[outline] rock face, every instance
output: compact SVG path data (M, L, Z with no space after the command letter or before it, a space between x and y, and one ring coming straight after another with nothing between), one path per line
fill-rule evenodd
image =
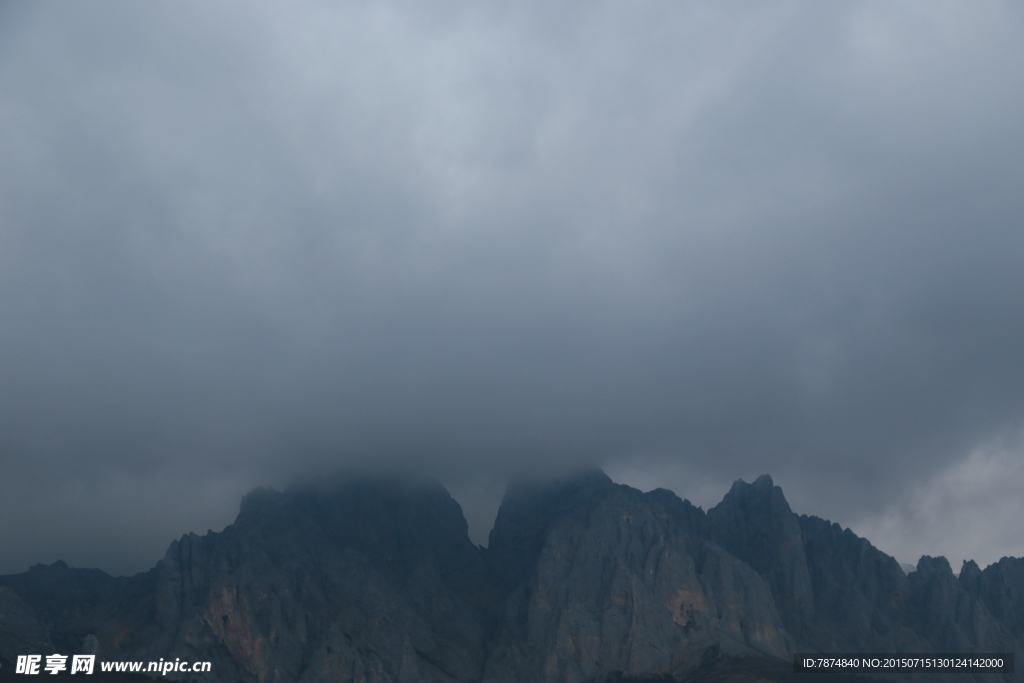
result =
M114 578L97 569L74 569L61 561L48 566L37 565L24 574L2 577L0 592L12 591L29 608L27 614L22 608L17 611L29 623L38 623L43 629L46 644L50 651L69 654L85 652L84 639L91 634L115 650L131 647L142 639L152 623L156 574L154 570L129 578ZM31 630L32 642L39 642L36 630ZM5 626L0 637L8 637L11 633ZM6 610L9 603L5 603L0 609ZM44 654L38 650L30 650L36 654Z
M489 563L503 590L498 613L498 629L485 672L484 681L542 680L583 682L613 671L631 675L681 674L697 666L704 654L716 647L731 654L755 654L784 657L788 654L783 627L766 581L746 564L691 531L685 517L676 514L686 503L667 500L666 492L647 494L611 482L605 475L590 475L575 481L544 487L520 487L510 491L496 521L487 552Z
M19 597L14 590L3 585L0 589L0 657L8 662L14 662L18 654L29 652L37 653L52 652L52 647L45 628L39 621L34 610Z
M909 627L911 586L895 559L879 551L868 542L836 524L814 517L801 516L799 520L801 536L811 578L815 607L814 615L806 624L802 632L809 649L826 652L928 652L936 649Z
M721 504L706 513L664 489L645 493L614 483L601 472L590 472L562 481L510 485L485 550L471 543L459 505L435 482L357 476L281 493L258 489L244 498L237 521L220 533L182 536L153 570L127 579L58 564L0 578L0 657L9 662L18 654L98 652L102 660L210 660L213 670L201 680L265 683L348 681L371 683L479 681L489 683L540 681L579 683L621 680L699 680L700 672L731 670L721 662L781 662L796 652L1024 652L1024 560L1006 558L983 571L969 561L956 579L944 558L924 558L910 575L865 540L822 519L796 516L769 477L734 485ZM928 681L1021 680L1013 675L929 674Z
M139 658L176 657L211 660L215 671L226 673L226 680L285 681L478 681L483 664L483 620L479 605L484 589L483 557L469 539L459 505L438 485L376 480L354 480L323 490L295 491L285 494L257 490L244 500L237 522L219 535L187 536L174 543L158 566L156 621L160 630Z
M808 628L814 617L814 599L810 574L798 520L792 512L779 487L774 486L772 479L766 475L757 479L751 486L737 481L720 504L707 512L711 539L749 565L766 578L782 610L786 626L795 637L804 638L810 635Z

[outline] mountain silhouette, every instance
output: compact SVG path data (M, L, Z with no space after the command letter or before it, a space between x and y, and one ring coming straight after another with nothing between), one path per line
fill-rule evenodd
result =
M126 578L57 563L0 578L0 680L19 654L96 652L99 660L210 661L210 673L168 672L166 679L260 683L359 681L364 683L537 682L857 681L878 680L850 674L794 674L793 653L1013 653L1024 645L1024 559L1005 558L983 570L967 561L956 578L945 558L924 557L909 576L894 559L836 523L795 514L769 476L734 484L721 503L706 512L662 488L647 493L615 483L598 470L555 481L520 481L509 486L485 549L472 544L460 506L439 483L422 479L353 475L281 492L259 489L244 497L237 520L220 533L190 534L172 542L164 558L150 571ZM927 681L1020 681L1020 674L928 672ZM906 673L888 680L919 680Z

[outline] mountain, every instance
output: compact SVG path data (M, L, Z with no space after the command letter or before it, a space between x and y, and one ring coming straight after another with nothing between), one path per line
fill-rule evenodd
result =
M556 681L570 683L646 681L863 681L862 676L792 674L794 652L1015 652L1024 646L1024 560L1007 558L983 570L968 561L956 578L945 559L924 557L909 576L894 560L848 530L819 518L795 515L771 477L736 482L720 504L706 512L662 489L646 493L615 483L595 470L564 480L510 484L485 550L471 543L460 505L435 481L356 475L281 492L260 489L245 496L236 522L219 533L189 534L174 542L154 569L131 578L56 563L0 578L0 672L20 654L95 652L101 660L210 661L210 674L167 673L168 679L265 683L356 681L367 683ZM929 673L928 681L1020 681L1020 674Z

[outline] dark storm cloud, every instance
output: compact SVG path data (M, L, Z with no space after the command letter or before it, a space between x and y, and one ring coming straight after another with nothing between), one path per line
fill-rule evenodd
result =
M648 487L666 481L703 504L714 503L732 479L771 471L799 511L831 516L896 552L911 535L934 544L920 552L972 553L983 561L1024 551L1012 504L1024 417L1024 255L1022 14L1011 2L893 6L866 3L684 6L577 3L502 7L456 3L310 4L284 6L196 3L8 4L0 12L0 435L5 474L0 490L5 572L57 558L126 572L151 565L172 537L228 523L244 489L336 467L373 464L423 468L447 481L478 518L505 477L521 471L604 463L621 479ZM943 534L935 510L949 508L961 519L988 518L1008 533L969 547Z

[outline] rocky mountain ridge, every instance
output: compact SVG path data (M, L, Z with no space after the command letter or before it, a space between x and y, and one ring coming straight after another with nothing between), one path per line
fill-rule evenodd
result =
M562 481L510 485L485 550L471 543L461 508L437 482L356 476L283 493L259 489L245 496L236 522L222 532L177 539L154 569L132 577L116 577L59 563L0 578L0 659L10 661L20 653L81 652L86 641L104 659L212 661L212 672L195 678L204 681L286 682L543 681L574 683L621 680L693 680L732 661L788 662L794 652L1015 652L1024 644L1024 559L1005 558L983 570L967 561L957 578L944 558L922 558L915 572L906 575L896 561L849 531L820 518L795 515L770 477L735 484L720 504L706 512L664 489L645 493L615 483L596 470ZM1019 674L932 674L928 681L1024 680Z

